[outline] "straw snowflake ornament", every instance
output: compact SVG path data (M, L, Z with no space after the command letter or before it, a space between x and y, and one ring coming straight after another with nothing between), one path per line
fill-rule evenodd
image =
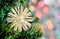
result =
M19 8L14 7L16 8L12 8L12 11L8 13L9 18L8 16L7 21L9 22L13 22L11 24L11 28L13 28L15 30L13 31L18 30L20 33L22 30L23 28L24 31L29 30L27 29L31 27L31 23L29 23L33 21L31 15L33 15L29 12L28 8L23 9L23 7L17 7Z

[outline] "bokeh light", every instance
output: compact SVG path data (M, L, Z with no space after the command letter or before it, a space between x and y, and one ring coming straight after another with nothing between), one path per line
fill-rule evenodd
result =
M45 13L48 13L49 11L48 7L45 6L43 9L44 14Z
M32 0L32 3L36 5L38 1L39 0Z
M35 9L36 8L32 5L29 6L30 11L34 11Z
M60 3L60 0L57 1Z
M44 4L47 5L49 4L49 0L44 0Z
M43 31L44 29L44 25L43 24L38 27Z
M51 20L47 20L46 24L49 30L52 30L53 28L52 21Z
M42 2L38 2L37 7L39 9L40 9L44 7L44 3L41 1Z
M49 36L49 39L55 39L53 32L51 32Z
M60 17L60 16L57 12L55 15L56 20L57 19L59 19Z
M30 6L30 10L33 11L33 12L37 18L39 18L41 24L40 24L39 28L41 28L41 31L42 29L44 36L43 34L43 39L60 39L60 0L30 0L33 2L30 4L34 6Z
M40 19L41 19L42 15L42 12L38 10L37 12L36 10L35 16Z

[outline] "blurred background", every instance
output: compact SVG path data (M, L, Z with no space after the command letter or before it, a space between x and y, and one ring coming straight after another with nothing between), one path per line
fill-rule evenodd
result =
M60 39L60 0L28 0L30 1L29 6L30 11L31 9L32 14L36 14L34 15L39 18L40 22L40 28L42 29L43 33L43 37L41 38L46 39Z

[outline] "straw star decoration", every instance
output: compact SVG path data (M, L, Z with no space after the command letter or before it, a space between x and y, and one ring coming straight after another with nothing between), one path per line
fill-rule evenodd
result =
M14 7L13 9L12 7L12 11L8 13L9 18L8 16L7 20L8 22L12 22L11 25L11 29L12 27L14 31L17 30L20 32L21 32L23 28L24 31L29 30L27 29L31 27L31 23L29 23L33 21L31 15L32 15L31 12L28 11L28 8L24 8L23 10L23 7L17 7L19 8Z

